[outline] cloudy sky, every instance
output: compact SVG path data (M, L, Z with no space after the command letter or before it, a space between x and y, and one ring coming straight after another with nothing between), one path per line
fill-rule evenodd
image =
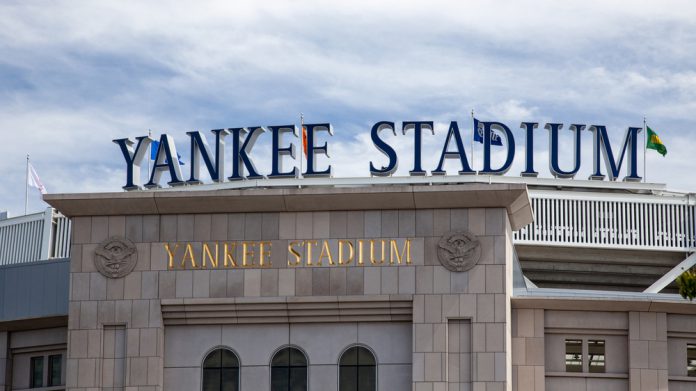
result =
M642 126L644 116L670 150L666 158L648 150L648 181L668 184L671 189L696 191L693 151L696 146L696 6L693 2L649 1L429 1L418 4L401 1L304 2L294 1L145 2L141 1L20 1L0 2L0 176L0 208L18 216L24 209L25 157L27 153L49 192L120 191L125 181L124 161L112 139L166 133L173 136L185 162L188 158L187 131L246 126L298 123L301 111L308 122L331 122L336 133L329 143L334 176L367 176L370 159L378 165L386 163L369 141L369 129L376 121L435 120L436 135L424 135L424 169L435 169L449 121L458 120L468 143L471 136L470 113L473 108L479 119L504 121L514 132L518 145L525 141L518 124L523 121L572 123L606 125L617 149L627 126ZM411 134L389 138L400 152L400 175L407 175L413 143ZM548 177L547 133L538 130L536 164L541 176ZM583 131L584 159L579 178L585 179L591 168L591 134ZM257 165L264 171L269 165L266 134L256 148ZM30 192L30 211L45 207L35 190ZM523 148L519 148L511 176L522 171ZM453 175L459 167L452 163L446 167ZM563 142L567 149L571 140L567 134ZM480 149L475 160L480 169Z

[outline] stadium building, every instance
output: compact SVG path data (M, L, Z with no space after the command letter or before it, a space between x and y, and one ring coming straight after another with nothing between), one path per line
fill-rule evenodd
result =
M52 207L43 213L0 221L0 384L7 390L310 390L314 391L615 390L696 390L696 306L676 294L673 279L692 264L695 244L695 198L690 194L672 192L660 184L479 176L284 179L252 181L129 192L86 194L52 194L44 197Z

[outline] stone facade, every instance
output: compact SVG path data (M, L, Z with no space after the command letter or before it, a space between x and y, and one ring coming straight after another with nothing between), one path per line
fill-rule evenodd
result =
M501 208L407 210L155 215L75 217L72 249L68 363L68 388L75 390L116 387L120 382L132 390L187 389L200 382L200 366L205 353L219 344L239 351L244 387L267 385L270 352L281 346L292 343L307 350L310 367L310 389L336 390L336 364L339 352L351 344L362 343L375 350L379 366L380 390L400 390L408 383L416 390L505 390L511 379L510 349L511 239L507 212ZM287 323L270 326L262 318L254 320L254 325L167 325L166 309L180 304L205 305L211 299L248 304L267 298L271 300L303 298L307 303L361 297L382 297L389 302L406 298L412 302L412 313L400 318L375 319L359 312L353 317L334 319L318 324L286 319ZM332 248L338 239L396 238L400 244L407 238L411 239L412 264L352 265L346 266L288 267L286 248L291 240L330 239ZM198 250L203 242L238 240L272 242L271 266L227 269L168 270L168 257L164 243L189 242ZM450 272L438 262L436 244L442 235L463 228L481 239L481 261L468 272ZM117 279L103 277L94 266L93 255L96 246L111 236L123 236L136 244L139 260L132 273ZM232 337L264 328L269 329L259 336L275 336L250 354ZM345 336L325 358L307 344L332 340L333 335ZM393 347L379 346L380 337L395 337ZM118 345L122 343L124 365L118 365ZM466 348L450 347L455 335ZM409 355L393 352L396 348L409 347ZM114 338L121 326L125 338ZM310 328L312 338L301 336ZM232 316L224 322L239 322Z

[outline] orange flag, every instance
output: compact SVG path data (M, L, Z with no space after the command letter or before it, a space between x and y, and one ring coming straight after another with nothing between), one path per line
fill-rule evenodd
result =
M302 126L302 142L303 150L306 157L307 155L307 134L306 127L304 126Z

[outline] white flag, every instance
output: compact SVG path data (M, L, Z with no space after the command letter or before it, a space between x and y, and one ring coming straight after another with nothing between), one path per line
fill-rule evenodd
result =
M38 175L35 170L31 164L32 163L28 163L29 170L28 175L27 182L29 186L36 188L42 193L40 194L46 194L47 192L45 187L42 183Z

